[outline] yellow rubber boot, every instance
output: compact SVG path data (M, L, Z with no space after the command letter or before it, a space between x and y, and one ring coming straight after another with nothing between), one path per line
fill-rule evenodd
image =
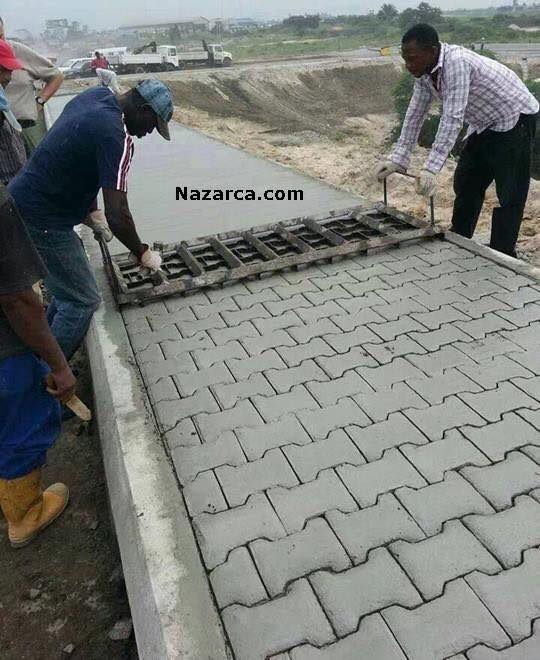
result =
M67 486L57 482L42 492L41 483L41 469L37 469L22 477L11 480L0 480L0 505L8 523L8 534L11 545L16 548L22 547L28 544L44 529L63 513L69 500L69 492Z

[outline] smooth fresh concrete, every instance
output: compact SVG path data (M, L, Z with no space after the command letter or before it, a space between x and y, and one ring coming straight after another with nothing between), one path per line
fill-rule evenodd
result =
M139 140L135 138L135 151L128 179L128 199L139 234L144 242L177 242L229 230L245 228L312 214L319 214L360 204L360 198L314 179L300 174L289 168L251 155L239 149L224 144L176 122L171 122L171 142L167 142L156 133ZM199 200L176 201L176 186L199 190L254 190L257 196L263 196L266 190L302 191L304 199L293 201L239 201L232 198L228 201ZM50 102L52 115L55 119L72 96L57 96ZM124 252L126 248L115 240L109 245L113 253Z

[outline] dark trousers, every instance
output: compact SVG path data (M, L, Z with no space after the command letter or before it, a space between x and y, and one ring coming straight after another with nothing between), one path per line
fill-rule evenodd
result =
M538 115L522 115L516 126L507 132L498 132L487 130L479 135L475 134L468 139L455 172L454 182L455 200L452 221L452 231L469 238L473 236L484 201L487 189L494 180L500 207L493 209L490 245L493 249L515 257L515 248L529 190L532 153Z

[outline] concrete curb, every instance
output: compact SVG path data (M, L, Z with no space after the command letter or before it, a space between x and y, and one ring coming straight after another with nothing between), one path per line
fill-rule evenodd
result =
M509 269L518 274L540 281L540 268L534 266L519 259L514 258L496 251L487 246L475 242L451 231L447 231L444 235L444 240L459 246L494 262Z
M84 231L85 245L104 300L94 316L86 341L94 387L95 413L99 429L111 507L119 545L140 658L150 660L182 659L199 660L224 660L229 657L222 628L183 499L154 423L150 405L138 376L138 370L121 315L116 309L103 267L98 246L88 231Z

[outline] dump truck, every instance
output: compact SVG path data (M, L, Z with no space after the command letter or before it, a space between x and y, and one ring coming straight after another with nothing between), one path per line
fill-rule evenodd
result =
M167 71L172 71L180 69L187 65L222 66L230 66L232 62L232 54L223 50L221 44L207 44L203 41L203 47L197 50L179 51L175 45L157 45L155 41L135 49L132 53L121 53L109 59L110 66L118 73L122 74Z
M205 40L202 40L202 48L185 50L178 49L178 53L179 69L186 65L221 66L232 66L232 53L223 50L222 44L207 44Z

